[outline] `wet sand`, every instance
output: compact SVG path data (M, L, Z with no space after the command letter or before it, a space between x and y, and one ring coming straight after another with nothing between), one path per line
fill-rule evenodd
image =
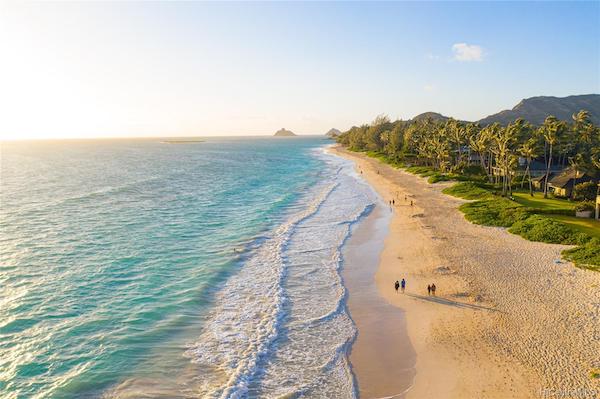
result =
M354 373L357 377L357 384L360 398L403 397L403 393L409 389L413 382L415 371L415 354L407 334L405 314L387 302L378 292L374 277L378 266L384 240L387 235L391 213L388 207L380 203L374 209L367 218L355 227L343 250L344 264L342 275L348 294L348 304L350 315L353 319L359 332L351 349L350 360Z

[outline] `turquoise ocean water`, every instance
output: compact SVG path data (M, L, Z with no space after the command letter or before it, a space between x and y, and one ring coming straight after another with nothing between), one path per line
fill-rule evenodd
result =
M349 163L322 151L328 141L317 137L289 139L208 139L201 143L169 143L158 140L111 140L2 143L1 157L0 258L0 398L41 398L354 397L355 384L346 356L356 331L344 305L345 290L339 275L340 251L352 225L369 211L376 199L372 191L355 175Z

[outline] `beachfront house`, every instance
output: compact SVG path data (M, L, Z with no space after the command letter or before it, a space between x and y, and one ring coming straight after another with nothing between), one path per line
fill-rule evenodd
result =
M555 196L562 197L570 197L573 189L575 185L590 181L595 181L596 179L584 172L577 171L571 168L560 174L550 178L548 182L549 190L552 191Z
M545 183L546 179L546 175L545 173L536 177L532 177L531 181L532 183L533 188L536 190L542 191L544 188ZM549 178L551 179L555 177L556 177L557 173L553 172L549 172Z

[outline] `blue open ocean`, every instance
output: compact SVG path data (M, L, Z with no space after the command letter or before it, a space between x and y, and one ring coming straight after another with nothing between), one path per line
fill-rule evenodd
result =
M351 163L325 153L324 148L330 142L321 137L282 139L211 138L199 143L170 143L159 139L26 142L5 142L1 149L0 258L0 398L121 398L354 397L355 384L346 353L357 331L345 307L345 291L340 276L340 250L353 224L370 211L376 195L354 172Z

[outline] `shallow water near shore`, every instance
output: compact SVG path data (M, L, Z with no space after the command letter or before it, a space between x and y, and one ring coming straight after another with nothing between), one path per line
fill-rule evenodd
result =
M290 139L207 139L201 143L173 145L156 140L111 140L3 143L0 275L2 290L0 313L0 389L9 398L200 397L355 396L356 390L347 355L357 330L345 307L346 290L340 277L341 251L352 227L369 213L376 198L372 190L354 174L351 162L323 153L325 142L321 137Z

